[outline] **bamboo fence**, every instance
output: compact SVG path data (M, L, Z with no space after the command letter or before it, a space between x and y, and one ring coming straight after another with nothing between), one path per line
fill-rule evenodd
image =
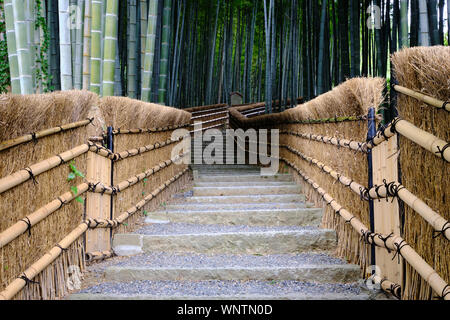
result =
M400 273L395 282L383 275L372 276L383 290L400 299L430 299L434 297L450 300L449 269L444 270L449 260L448 242L450 233L445 191L447 182L441 179L447 175L450 152L447 127L448 122L442 121L442 117L448 117L448 112L440 113L448 108L448 96L437 98L395 84L395 90L411 99L429 104L435 108L425 108L426 112L438 113L426 123L418 116L414 118L405 118L402 113L387 126L381 126L374 136L368 139L368 121L380 122L379 116L372 119L368 116L369 107L378 107L383 100L381 79L352 79L331 91L303 105L279 114L247 117L245 107L230 108L230 124L235 128L280 129L280 159L288 165L287 170L299 177L298 181L304 185L310 202L326 206L322 227L336 229L338 236L337 255L361 266L365 277L366 268L371 264L373 252L375 252L379 263L386 257L403 259L407 265L405 276L401 278L401 268L395 267ZM388 182L378 185L370 185L367 156L375 151L379 154L378 147L396 135L400 136L400 160L404 185L397 181ZM425 225L421 221L414 223L406 216L407 223L400 228L386 226L382 229L395 230L390 234L376 231L380 224L375 224L368 212L371 202L396 198L407 206L406 214L412 217L414 213L420 216ZM423 171L437 170L434 174L439 184L432 187L427 181L426 186L438 194L431 197L425 197L431 193L411 187L413 183L424 182ZM418 146L432 163L420 161L422 169L413 171L403 166L411 166L412 157L409 149L413 144L416 151ZM426 239L434 238L432 257L429 249L425 251L419 235L415 230L426 233ZM378 257L380 250L372 251L371 245L386 249L386 253ZM384 168L380 167L371 170L383 174ZM402 215L397 208L388 214ZM404 97L399 97L399 110L402 106ZM373 166L385 163L372 161ZM378 216L385 214L377 211L373 215ZM392 277L394 272L384 271ZM327 192L319 186L326 186ZM384 153L383 157L393 157ZM351 208L351 213L343 208Z
M172 155L172 150L176 143L189 136L188 127L191 115L183 111L130 99L109 97L100 99L94 94L83 91L71 91L63 93L25 96L14 96L4 95L0 97L0 115L6 120L0 131L0 155L2 163L0 170L0 207L3 213L0 218L0 299L52 299L61 298L69 292L66 281L72 267L76 267L83 271L86 262L98 261L113 256L108 236L107 248L99 241L105 233L100 230L111 229L117 232L133 229L146 211L164 201L186 181L187 165L177 163L187 155L188 151ZM112 197L113 207L91 205L97 201L104 201ZM106 148L103 144L107 139L113 139L113 150ZM186 130L184 135L171 136L178 129ZM108 126L113 128L109 137L105 131ZM90 247L95 249L86 252L88 238Z

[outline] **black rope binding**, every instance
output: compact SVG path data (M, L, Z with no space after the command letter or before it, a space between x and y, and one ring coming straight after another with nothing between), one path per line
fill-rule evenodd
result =
M59 165L65 164L66 162L59 153L58 155L57 153L56 158L57 156L60 160L60 164Z
M446 109L446 107L449 103L450 105L450 101L447 101L443 103L442 108L444 111L450 112L450 111Z
M35 185L39 184L31 169L31 168L28 167L23 170L27 171L30 177L29 179L32 179L34 185Z
M63 248L61 245L57 244L56 243L55 247L59 247L57 248L61 249L62 252L65 252L69 250L68 248Z
M400 257L404 258L403 257L401 253L401 249L402 249L406 246L410 246L404 241L406 240L402 240L399 244L395 243L394 244L395 248L396 246L396 251L392 259L393 260L394 260L396 256L398 260L398 263L400 263Z
M378 238L384 242L384 245L386 249L389 252L387 253L391 253L390 247L389 249L387 245L387 240L392 237L393 237L393 233L389 234L388 236L384 237L380 234L378 234Z
M29 237L31 237L31 229L32 225L30 219L28 217L24 217L26 218L19 220L27 224L27 230L26 228L25 232L28 232Z
M32 280L27 277L25 273L24 273L18 278L24 280L25 282L25 286L27 286L31 283L32 284L40 284L39 282L35 281Z
M450 240L445 234L446 231L449 230L450 230L450 222L448 221L443 225L442 230L438 230L433 232L433 239L437 238L441 236L442 236Z
M437 147L438 151L436 151L436 154L439 154L442 159L447 163L449 163L449 162L446 158L445 160L444 152L450 147L450 143L448 143L441 149L438 145Z
M56 199L60 201L60 205L58 209L58 210L62 208L63 206L67 204L67 202L62 200L59 196L58 198Z
M32 141L35 145L38 143L37 135L36 137L36 132L32 132L30 133Z

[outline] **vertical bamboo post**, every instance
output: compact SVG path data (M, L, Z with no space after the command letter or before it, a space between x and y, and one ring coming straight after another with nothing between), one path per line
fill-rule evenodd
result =
M375 108L370 108L368 115L368 136L367 134L368 141L372 139L376 134ZM369 189L373 187L373 159L372 150L369 150L368 157L368 187ZM374 214L374 205L373 200L369 200L369 204L370 226L370 230L375 233ZM376 266L375 253L375 247L372 243L371 248L371 264Z
M99 182L107 186L111 185L111 175L112 163L110 159L100 156L93 152L89 152L87 162L87 180L95 183ZM110 219L111 213L111 195L90 192L87 194L86 207L86 219ZM100 229L89 230L86 234L86 252L103 251L111 250L110 234L110 230L106 228L98 228Z
M398 154L397 135L387 141L372 149L373 163L373 181L375 185L382 185L384 179L387 182L398 181ZM392 234L395 236L401 236L400 231L400 223L399 206L397 198L384 200L374 202L374 219L376 232L387 235ZM402 280L403 260L398 263L396 259L392 260L394 252L389 253L385 248L376 247L376 259L379 269L381 277L385 277L394 283L401 284Z

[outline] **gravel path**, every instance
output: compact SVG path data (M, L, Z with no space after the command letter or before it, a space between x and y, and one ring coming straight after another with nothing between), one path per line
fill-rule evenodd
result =
M110 265L121 267L127 266L132 267L152 267L156 268L175 267L184 268L207 267L215 268L228 267L294 267L302 265L336 265L347 264L343 260L321 253L307 253L292 255L287 254L260 256L254 255L215 255L193 254L189 253L183 254L175 254L161 252L157 253L145 254L131 257L124 261L118 261Z
M203 225L180 223L168 223L166 224L154 224L146 226L136 231L137 234L152 235L162 235L185 234L215 233L227 233L250 232L284 231L303 231L307 230L309 231L318 230L317 227L309 226L302 227L296 226L259 227L255 226L237 225L239 226L213 225Z
M125 295L145 295L168 296L206 296L229 295L283 295L299 293L302 294L312 294L321 295L329 293L346 294L360 294L362 291L359 283L349 284L318 284L293 281L209 281L188 282L167 281L135 281L124 283L104 283L81 290L79 293L108 294L112 295L116 294Z

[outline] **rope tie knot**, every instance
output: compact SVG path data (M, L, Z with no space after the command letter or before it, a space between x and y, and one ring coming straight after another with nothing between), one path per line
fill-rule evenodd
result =
M29 237L31 237L31 229L32 225L30 219L27 217L24 218L19 221L25 222L23 223L27 224L27 228L25 232L28 232Z
M443 225L442 230L438 230L433 232L433 239L437 238L441 236L442 236L450 240L445 234L447 230L450 230L450 222L448 221Z
M25 273L23 273L19 278L25 281L25 286L29 286L30 282L32 284L40 284L39 282L35 281L32 280L27 277Z
M32 179L34 185L35 185L39 184L37 180L36 179L35 175L33 173L31 168L29 167L28 167L24 169L29 175L29 179Z
M403 240L399 243L394 243L395 248L396 246L396 251L392 259L393 260L394 260L396 256L399 264L400 262L400 257L404 258L403 257L401 253L401 249L402 249L406 246L410 246L404 241L406 240Z

